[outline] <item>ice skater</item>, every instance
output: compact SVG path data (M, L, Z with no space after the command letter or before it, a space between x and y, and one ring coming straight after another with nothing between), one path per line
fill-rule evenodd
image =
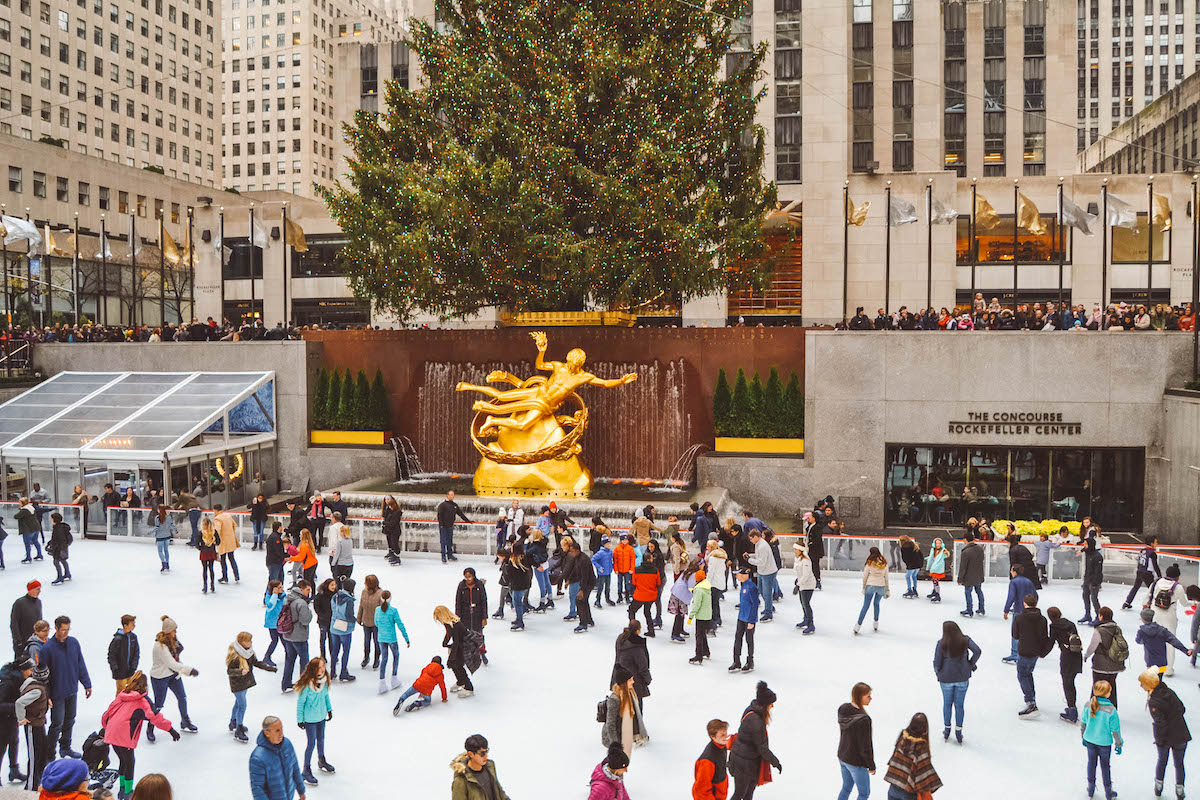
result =
M888 796L890 800L915 800L919 797L929 797L943 785L932 763L929 736L929 724L925 713L916 713L911 719L907 727L899 733L884 779L890 786Z
M803 620L795 626L801 630L802 635L812 635L815 631L814 620L812 608L812 597L817 586L817 582L814 570L815 563L809 556L808 548L799 542L793 545L795 557L794 566L796 574L796 586L803 611Z
M186 691L183 684L182 676L198 677L198 670L182 663L178 660L184 648L177 635L177 624L170 616L162 615L162 629L156 636L152 652L151 685L153 692L152 708L156 714L163 708L168 690L175 694L180 714L180 730L191 733L197 733L198 729L189 718ZM147 741L154 742L153 729L147 729Z
M851 700L839 707L837 714L840 736L837 753L842 780L842 786L837 800L849 800L851 791L857 789L858 800L865 800L870 795L870 776L875 774L876 768L873 751L872 720L865 710L873 698L872 688L867 684L860 681L852 687Z
M46 552L52 556L57 576L51 585L59 585L72 579L68 560L69 554L69 548L73 540L70 526L64 522L62 514L56 511L51 514L52 531L50 540L46 547Z
M954 733L958 744L963 744L963 722L965 714L965 698L972 674L976 669L983 650L969 637L963 633L956 622L944 621L942 629L942 637L935 646L933 662L934 670L943 695L943 740L948 741L951 733L952 713L954 717Z
M945 566L948 552L944 546L942 539L935 538L930 552L925 561L926 568L933 585L932 591L928 596L932 603L941 603L940 588L940 581L945 578Z
M1038 597L1031 593L1024 598L1024 606L1022 613L1014 616L1011 628L1012 639L1017 643L1017 678L1024 697L1025 707L1017 714L1023 718L1029 718L1037 712L1035 683L1033 675L1038 659L1047 656L1053 647L1053 641L1050 637L1046 619L1037 607Z
M756 687L755 697L743 713L734 742L729 751L728 766L735 788L729 800L752 800L758 786L765 782L763 778L763 766L770 765L782 774L782 764L769 746L768 727L771 721L771 711L778 695L763 681L759 681Z
M297 697L297 725L305 731L307 741L304 760L303 779L307 785L316 786L318 782L311 769L311 758L315 747L318 755L318 766L321 771L331 774L335 773L335 768L325 759L325 737L326 723L332 719L333 711L330 696L330 679L324 660L314 657L308 663L294 686Z
M887 560L882 554L878 547L871 547L863 568L862 579L862 591L864 598L857 622L854 627L854 634L858 636L862 624L865 619L869 607L874 604L874 630L878 632L879 626L881 599L890 597L890 587Z
M919 544L909 536L903 535L899 537L900 553L901 560L905 568L906 590L902 597L909 599L917 598L919 594L917 587L919 573L924 561Z
M101 717L105 743L112 746L116 753L119 763L119 785L118 800L126 800L131 797L134 785L135 751L138 745L144 722L168 733L175 742L182 738L170 721L153 708L146 697L147 687L145 676L139 671L134 674L126 691L119 693ZM148 741L153 741L149 735L150 728L146 728Z
M1078 721L1077 699L1075 681L1075 677L1082 672L1083 656L1082 643L1075 624L1065 617L1057 607L1052 607L1047 610L1050 637L1058 647L1060 655L1060 673L1066 706L1060 717L1063 721L1074 724Z
M727 672L750 672L754 670L754 642L755 626L758 620L758 613L761 600L757 584L750 578L750 569L742 569L735 573L739 591L737 610L738 614L733 645L733 661ZM743 639L747 648L747 661L743 667L740 657Z
M1184 799L1185 771L1184 758L1188 742L1191 738L1185 719L1186 708L1175 692L1168 687L1156 670L1147 670L1139 676L1139 683L1148 695L1148 705L1153 727L1153 739L1158 753L1155 773L1154 796L1161 797L1164 787L1165 773L1168 759L1173 759L1175 771L1175 795L1178 800Z
M229 646L225 659L226 669L230 689L234 696L234 703L228 728L233 734L235 740L244 743L249 742L244 720L247 707L247 691L257 684L252 669L275 672L277 668L258 660L252 645L252 635L248 632L241 632Z
M1091 701L1085 706L1081 721L1083 743L1087 752L1087 793L1089 798L1094 797L1096 786L1096 769L1099 764L1106 800L1112 800L1118 796L1112 786L1110 761L1114 745L1116 755L1121 755L1123 746L1118 711L1110 700L1111 687L1105 680L1094 683Z
M285 600L282 582L278 580L270 580L263 600L264 608L264 628L269 632L270 642L262 663L275 667L271 657L281 640L277 625L279 615Z
M719 719L711 719L705 727L709 740L694 766L693 773L692 800L723 800L727 797L729 780L727 763L729 740L728 723Z
M217 558L217 546L216 533L211 520L206 517L201 524L201 539L198 548L202 574L202 593L207 594L211 591L215 594L215 572L214 565Z
M588 800L632 800L624 784L624 777L628 770L630 760L628 755L617 742L608 747L608 754L593 770L589 785Z
M1152 612L1154 622L1164 627L1174 637L1178 622L1177 614L1179 609L1189 607L1193 605L1180 581L1181 570L1178 564L1170 564L1164 571L1163 577L1155 581L1151 586L1150 595L1144 607ZM1168 677L1174 675L1174 650L1168 649L1166 655L1167 660L1164 673Z
M1179 650L1189 657L1193 654L1171 631L1154 620L1154 611L1144 608L1140 613L1142 623L1135 636L1136 643L1143 645L1146 668L1153 668L1166 676L1174 674L1169 665L1174 649Z
M403 638L407 648L412 646L404 625L396 609L391 603L391 591L383 590L380 606L375 610L374 621L378 634L379 644L381 651L378 693L382 694L400 687L401 683L398 678L399 654L397 631ZM386 673L389 651L392 657L392 668L390 685L386 679Z
M432 703L432 695L435 688L440 689L442 702L447 702L448 698L441 656L434 656L411 686L401 694L393 710L393 715L398 716L401 711L416 711ZM414 695L418 695L418 700L405 708L404 703Z
M691 602L688 612L688 625L695 619L695 656L689 660L690 664L699 665L703 664L704 659L711 657L708 641L708 636L713 614L711 585L707 579L706 574L703 569L696 571L696 583L693 589Z

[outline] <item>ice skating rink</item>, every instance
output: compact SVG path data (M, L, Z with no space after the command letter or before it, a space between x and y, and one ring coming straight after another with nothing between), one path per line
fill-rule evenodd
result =
M946 786L936 796L949 799L1085 797L1085 755L1078 728L1058 719L1063 703L1056 654L1040 662L1035 674L1040 712L1036 719L1018 720L1022 700L1013 667L999 661L1010 651L1009 625L1001 617L1007 582L988 579L986 618L963 619L960 587L943 584L943 604L917 599L903 600L903 575L892 577L892 597L883 603L880 631L851 635L861 600L859 576L828 574L813 600L817 634L803 638L796 629L800 608L787 571L779 575L787 594L773 622L759 626L755 673L730 675L734 592L721 607L727 625L710 641L714 657L702 666L688 665L694 646L670 642L670 623L649 643L653 681L644 712L652 741L634 753L626 784L633 800L689 798L693 764L706 743L705 722L719 716L735 728L760 679L779 694L769 741L785 768L756 798L834 798L839 788L836 711L856 681L871 683L877 773L872 780L872 797L886 797L884 773L897 734L915 711L927 713L934 729L933 762ZM400 690L377 696L377 672L359 668L362 644L356 631L351 664L357 683L334 683L326 750L337 775L320 774L309 796L447 798L451 779L449 764L471 732L487 736L502 784L513 800L586 798L590 773L604 755L594 709L607 692L616 636L625 624L624 608L604 606L589 634L573 634L562 597L556 610L527 616L525 633L509 632L512 614L486 628L490 665L475 673L476 694L396 717L390 713ZM260 658L268 643L260 600L267 577L262 552L237 551L242 579L208 596L200 594L197 552L177 542L171 549L173 572L161 576L153 544L79 541L70 548L74 582L50 587L55 572L50 561L18 565L20 543L10 536L0 583L5 604L24 592L26 580L40 579L45 618L69 615L97 691L89 701L80 696L75 747L95 728L115 689L106 665L106 647L123 613L137 614L143 670L149 671L151 644L165 613L177 620L184 662L199 669L199 677L185 679L192 717L200 733L138 746L137 776L157 770L169 776L179 800L249 797L247 761L253 745L238 744L227 730L232 700L223 666L227 646L239 631L251 631ZM413 643L400 650L400 678L406 687L440 649L443 629L431 617L436 604L451 606L463 566L475 566L486 582L492 611L498 596L498 575L490 560L464 558L454 565L415 557L394 568L378 557L358 555L353 576L361 589L363 576L373 573L390 589ZM1136 611L1116 611L1131 648L1130 668L1118 680L1124 753L1113 757L1115 789L1125 798L1151 798L1155 753L1144 693L1137 684L1143 649L1134 643ZM941 742L941 692L932 669L933 648L944 620L955 619L984 650L966 699L965 745ZM256 672L258 685L249 692L246 722L253 740L264 715L278 715L302 758L305 734L295 726L295 695L281 695L278 675ZM1200 673L1179 653L1172 685L1186 705L1194 736L1200 733ZM1055 583L1042 594L1041 609L1057 604L1073 620L1083 612L1077 583ZM1101 602L1118 609L1126 590L1115 586L1102 590ZM1199 787L1200 764L1193 745L1188 756L1190 785ZM1090 685L1090 664L1076 682L1082 703ZM170 695L164 713L177 723L178 709ZM1178 635L1186 639L1191 616L1180 620ZM318 652L315 619L309 649ZM272 658L283 664L282 647Z

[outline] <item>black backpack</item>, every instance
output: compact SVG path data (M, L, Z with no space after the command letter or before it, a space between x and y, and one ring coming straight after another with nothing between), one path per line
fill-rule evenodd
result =
M1153 602L1154 607L1163 610L1169 610L1174 601L1173 597L1175 589L1179 584L1176 580L1170 587L1160 590L1155 594Z

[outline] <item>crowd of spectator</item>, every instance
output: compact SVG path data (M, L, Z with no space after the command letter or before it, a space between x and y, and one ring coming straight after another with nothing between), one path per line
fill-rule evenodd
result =
M101 325L88 323L79 325L57 323L43 328L14 326L11 331L0 331L0 342L65 343L135 342L143 343L201 341L278 341L301 338L305 330L347 329L347 326L324 326L316 324L297 326L278 322L272 327L266 327L261 320L233 323L226 319L218 324L211 316L204 323L194 318L190 324L168 323L164 326L142 325ZM365 330L370 326L354 326Z
M1190 302L1176 306L1161 303L1151 306L1122 302L1110 305L1105 312L1096 304L1089 313L1083 304L1055 303L1018 304L1015 309L1002 306L995 296L988 303L981 294L976 294L972 306L911 311L904 305L892 314L880 308L873 320L859 306L854 317L835 326L839 330L998 330L1081 331L1193 331L1196 323L1196 315Z

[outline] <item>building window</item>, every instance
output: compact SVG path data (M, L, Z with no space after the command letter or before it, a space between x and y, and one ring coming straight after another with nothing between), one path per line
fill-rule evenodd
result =
M46 177L44 173L34 171L33 176L33 193L35 197L42 198L46 198Z
M18 194L23 192L23 170L21 167L9 166L8 171L8 184L9 192Z

